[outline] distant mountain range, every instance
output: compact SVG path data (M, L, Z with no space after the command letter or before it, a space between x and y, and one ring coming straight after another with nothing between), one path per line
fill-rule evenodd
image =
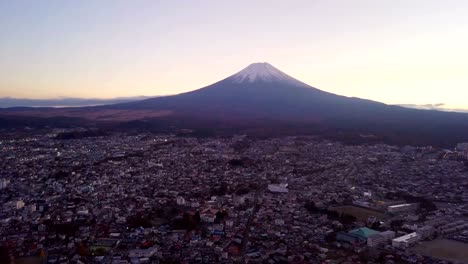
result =
M6 97L0 98L0 108L17 107L69 107L92 106L110 104L122 103L126 102L137 101L149 98L151 98L147 96L139 96L135 97L121 97L108 99L90 98L79 98L67 97L51 99L36 99L16 98Z
M11 118L20 117L30 121L30 117L51 118L57 123L57 117L65 117L91 121L95 124L100 123L115 123L120 127L153 129L160 130L189 128L193 130L212 131L209 133L250 133L258 135L318 133L323 135L355 142L372 139L391 143L448 146L468 140L468 114L406 108L358 98L341 96L323 91L308 85L284 73L267 63L254 63L235 74L206 87L193 91L176 95L145 99L139 101L89 107L52 109L30 108L17 108L0 111L0 117L8 118L11 125Z

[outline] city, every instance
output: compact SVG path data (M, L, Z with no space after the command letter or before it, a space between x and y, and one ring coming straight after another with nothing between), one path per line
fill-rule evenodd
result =
M392 146L383 144L347 145L313 136L258 138L242 135L220 138L200 138L168 134L110 132L99 136L68 137L77 130L49 129L24 131L2 131L0 142L0 197L3 205L0 212L0 245L19 263L296 263L459 263L466 263L468 248L468 161L468 149L464 143L452 150L429 147Z

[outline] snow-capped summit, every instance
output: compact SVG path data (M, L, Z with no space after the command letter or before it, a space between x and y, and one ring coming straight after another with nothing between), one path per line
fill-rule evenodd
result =
M233 82L240 83L251 82L249 83L261 81L266 82L276 82L280 81L281 82L296 83L302 85L306 85L299 81L279 70L267 62L261 63L255 63L251 64L247 67L235 74L229 77Z

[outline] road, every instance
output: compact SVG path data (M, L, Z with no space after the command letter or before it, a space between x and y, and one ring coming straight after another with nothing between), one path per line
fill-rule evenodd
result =
M254 206L251 214L249 217L248 221L247 221L243 236L243 242L242 240L240 255L242 260L242 264L244 262L245 254L247 250L247 246L249 238L250 232L250 228L252 224L256 214L258 211L261 205L259 202L259 199L260 195L263 195L264 189L258 189L255 194L254 199Z

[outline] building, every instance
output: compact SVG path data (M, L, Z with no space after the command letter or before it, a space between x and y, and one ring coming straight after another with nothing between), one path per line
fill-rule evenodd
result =
M455 233L468 228L468 223L467 223L463 220L456 220L458 221L453 221L440 226L437 229L439 234L445 235Z
M4 179L0 179L0 190L3 189L7 188L9 182L7 181L9 180Z
M146 249L138 249L130 250L128 255L130 259L131 258L149 258L156 254L157 252L157 248L158 247L154 246Z
M16 203L16 209L22 209L23 208L25 204L24 201L20 200L19 199Z
M411 233L397 238L394 238L392 241L392 246L396 248L399 248L404 249L409 247L414 244L420 240L420 236L415 232Z
M468 143L459 143L456 148L458 152L463 158L468 159Z
M77 210L77 214L80 215L87 215L89 214L89 210L84 208L80 208L82 209Z
M234 221L230 219L225 221L225 226L230 228L234 226Z
M429 237L430 237L435 234L435 230L434 227L430 226L424 226L417 229L416 232L420 237L421 239L425 239Z
M393 231L385 231L374 235L369 236L367 239L367 245L370 247L375 247L389 243L394 237L395 239L395 232Z
M370 208L371 206L370 202L366 201L357 200L352 202L354 203L352 204L363 207Z
M179 196L180 197L177 197L176 201L177 205L185 205L186 202L184 198Z
M468 143L459 143L456 148L458 149L456 150L464 151L468 150Z
M30 213L34 213L37 209L35 204L32 204L28 206L28 208Z
M287 185L283 184L269 184L268 187L268 191L275 193L288 193Z
M200 214L200 218L202 222L212 223L214 222L216 218L216 214L218 213L218 210L211 208L210 208L203 210Z
M352 230L346 233L342 232L338 233L336 239L339 241L346 242L352 244L362 243L366 243L369 237L374 235L379 234L379 232L368 228L366 227L362 227L364 228L360 228Z
M275 225L281 225L279 226L284 225L285 221L282 219L275 219L274 221Z
M419 208L419 204L415 203L411 203L413 204L401 204L388 206L387 211L394 214L401 213L413 212L417 210Z

